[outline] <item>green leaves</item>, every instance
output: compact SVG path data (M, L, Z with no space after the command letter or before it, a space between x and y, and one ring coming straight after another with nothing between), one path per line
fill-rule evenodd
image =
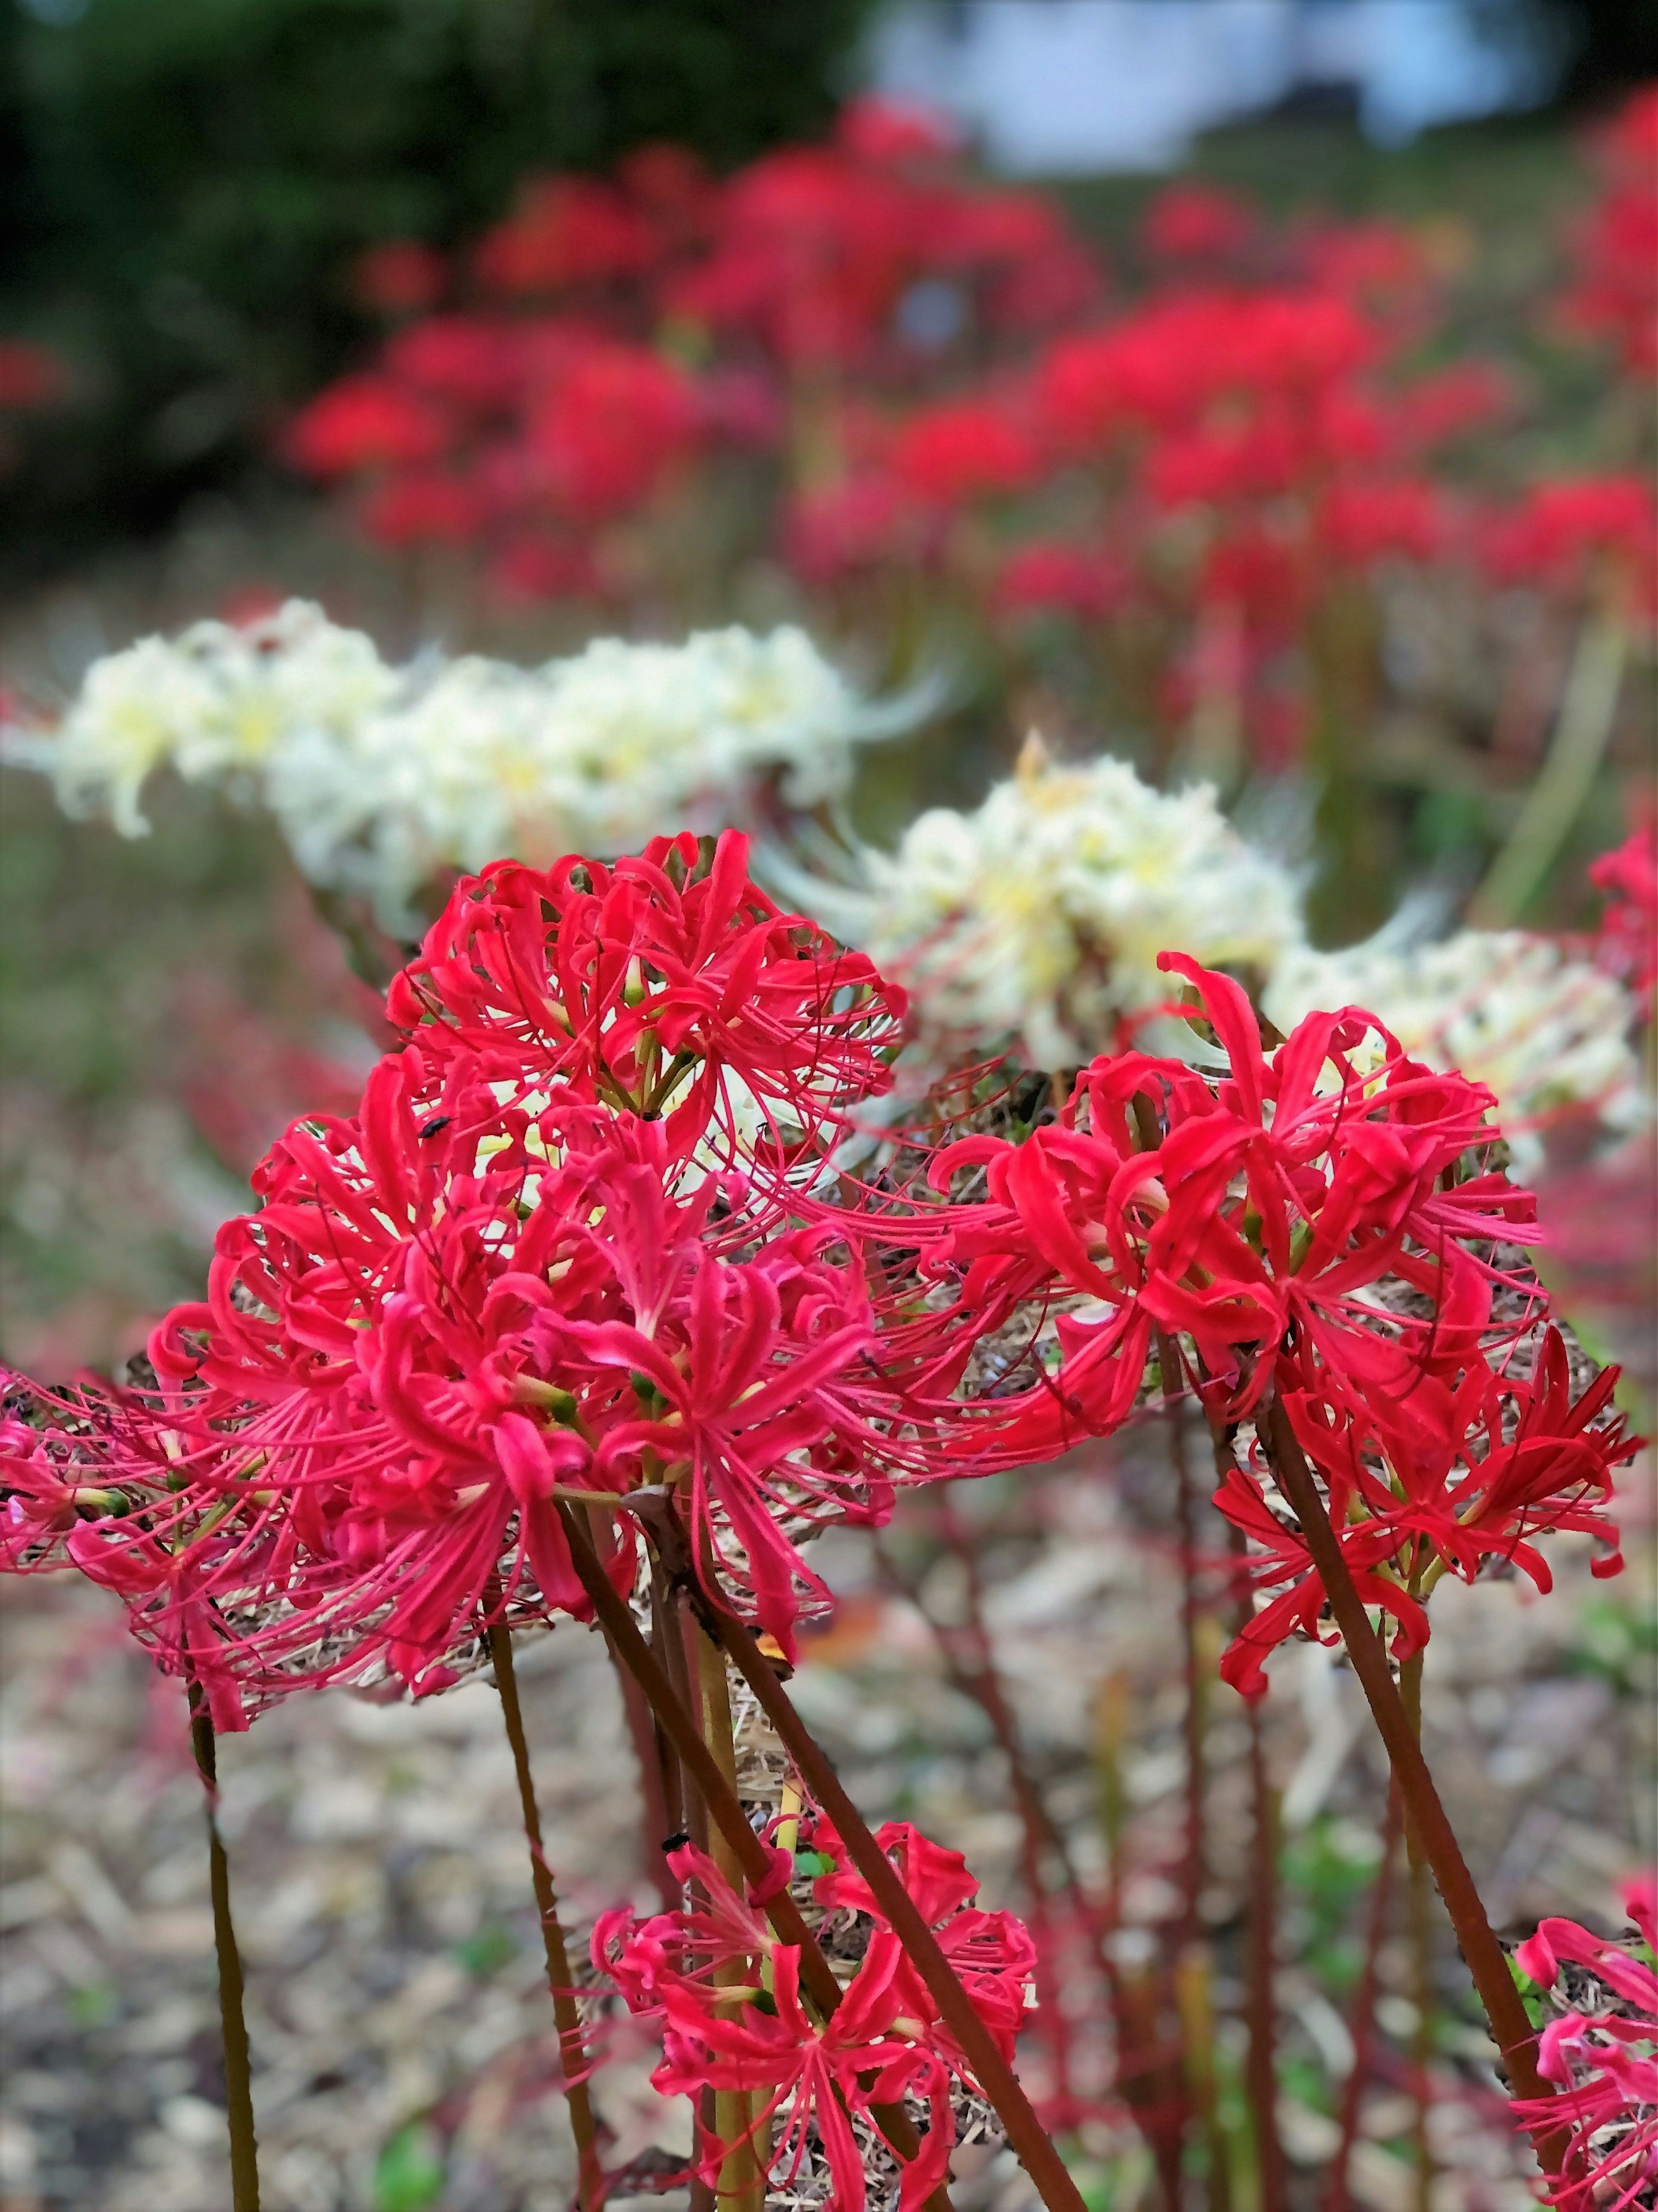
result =
M445 2185L446 2174L442 2154L434 2132L423 2118L408 2122L388 2139L377 2158L371 2185L372 2212L425 2212L437 2202Z

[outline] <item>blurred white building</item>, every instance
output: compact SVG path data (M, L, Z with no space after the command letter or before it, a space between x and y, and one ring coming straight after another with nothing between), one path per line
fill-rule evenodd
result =
M874 84L887 94L920 102L956 118L993 166L1011 173L1078 173L1168 167L1178 162L1198 131L1309 93L1351 91L1363 128L1381 143L1402 143L1426 126L1527 105L1546 89L1546 69L1522 38L1503 36L1490 0L896 0L876 25L872 49Z

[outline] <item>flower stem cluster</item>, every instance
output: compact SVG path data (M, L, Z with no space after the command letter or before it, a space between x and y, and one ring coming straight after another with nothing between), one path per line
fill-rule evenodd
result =
M929 1178L942 1194L958 1190L925 1265L976 1333L1024 1339L989 1395L969 1407L948 1449L969 1462L1009 1466L1039 1461L1121 1425L1144 1401L1154 1358L1166 1389L1191 1376L1218 1436L1236 1446L1216 1503L1250 1540L1249 1579L1269 1599L1231 1646L1222 1671L1249 1695L1265 1688L1260 1658L1291 1633L1316 1634L1330 1595L1276 1483L1261 1413L1277 1401L1318 1477L1345 1562L1367 1604L1394 1619L1395 1656L1406 1658L1428 1638L1424 1598L1446 1571L1470 1580L1487 1563L1511 1563L1548 1587L1536 1537L1564 1528L1596 1535L1620 1565L1606 1509L1614 1469L1637 1449L1610 1405L1615 1370L1576 1390L1564 1342L1518 1246L1533 1236L1532 1200L1492 1164L1488 1091L1412 1060L1373 1017L1354 1007L1308 1016L1268 1058L1252 1006L1235 981L1169 954L1162 964L1192 987L1188 1018L1208 1041L1208 1066L1129 1052L1084 1067L1060 1115L1022 1139L971 1135L938 1150Z
M918 2206L945 2179L957 2132L951 2092L979 2093L969 2063L872 1892L848 1864L842 1843L828 1822L809 1807L785 1822L794 1841L774 1846L776 1883L792 1883L811 1905L817 1934L842 1986L840 2003L827 2015L802 1989L799 1948L776 1941L752 1886L739 1893L708 1855L686 1844L670 1854L669 1865L690 1893L686 1908L641 1921L625 1909L603 1916L593 1930L593 1963L635 2014L661 2023L665 2057L652 2079L660 2093L696 2098L702 2089L740 2094L753 2100L744 2142L704 2137L699 2168L711 2185L738 2150L752 2145L776 2187L792 2188L817 2166L827 2166L839 2212L859 2212L865 2202L865 2156L853 2123L878 2106L909 2103L926 2112L920 2153L902 2167L902 2204ZM1029 1933L1011 1913L984 1911L974 1904L977 1886L961 1856L931 1842L908 1824L888 1823L875 1836L952 1965L977 2014L1008 2059L1032 1991L1035 1952Z

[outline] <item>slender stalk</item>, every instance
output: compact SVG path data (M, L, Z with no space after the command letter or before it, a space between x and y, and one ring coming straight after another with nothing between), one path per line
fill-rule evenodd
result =
M1173 1979L1176 2011L1181 2027L1186 2087L1191 2104L1202 2118L1206 2195L1211 2212L1230 2212L1230 2171L1225 2138L1218 2120L1214 2058L1216 2043L1212 1961L1207 1946L1197 1942L1187 1945L1175 1959Z
M1419 1853L1410 1851L1407 1880L1407 1917L1412 1965L1412 1996L1417 2015L1412 2039L1412 2150L1415 2172L1415 2212L1430 2212L1435 2166L1428 2125L1432 2097L1430 2073L1433 2009L1436 1994L1432 1968L1433 1926L1429 1870ZM1419 1745L1421 1738L1423 1654L1419 1651L1401 1663L1398 1685L1408 1723Z
M606 1638L636 1679L707 1808L709 1820L730 1844L746 1879L761 1885L774 1871L768 1853L743 1814L740 1803L701 1738L695 1719L679 1697L603 1569L586 1526L569 1507L558 1507L574 1566ZM803 1991L821 2018L831 2016L842 2000L839 1984L786 1887L768 1898L762 1907L780 1942L798 1948ZM918 2154L919 2138L903 2106L872 2102L870 2113L899 2158L908 2163ZM950 2212L948 2193L941 2187L926 2200L930 2212Z
M678 1594L670 1589L659 1562L651 1561L651 1650L665 1667L673 1689L692 1718L700 1721L698 1701L691 1688L686 1658L686 1630ZM664 1779L671 1777L671 1801L677 1804L682 1826L699 1850L708 1852L712 1839L706 1803L693 1778L685 1772L659 1717L652 1712L653 1726L663 1746ZM695 2099L696 2160L690 2177L689 2212L717 2212L717 2191L706 2177L702 2160L705 2147L719 2138L714 2092L705 2085ZM606 1639L612 1662L642 1698L645 1693L611 1640ZM683 1905L683 1892L675 1906Z
M755 2132L755 2102L747 2092L726 2090L714 2093L714 2126L719 2140L733 2146L721 2163L717 2199L724 2212L763 2212L768 2151ZM733 1796L737 1794L737 1777L728 1680L723 1652L699 1627L696 1632L696 1675L702 1737ZM727 1881L740 1892L743 1877L742 1863L722 1834L714 1836L710 1853ZM748 1963L734 1960L715 1966L715 1985L737 1986L749 1980Z
M1380 1980L1379 1964L1402 1826L1402 1801L1396 1784L1389 1784L1382 1854L1373 1887L1361 1978L1354 1999L1351 2030L1354 2056L1344 2087L1339 2118L1340 2139L1329 2172L1319 2212L1345 2212L1348 2203L1347 2175L1357 2134Z
M1245 2091L1252 2117L1258 2184L1258 2212L1282 2212L1286 2193L1284 2154L1278 2124L1278 2084L1276 2055L1275 1938L1278 1898L1278 1803L1267 1767L1260 1712L1252 1703L1246 1712L1252 1817L1246 1997Z
M1084 2203L1056 2148L944 1955L932 1931L853 1802L743 1622L708 1605L708 1624L748 1683L793 1761L806 1787L829 1817L884 1914L910 1958L1005 2130L1008 2141L1051 2212L1084 2212Z
M685 1778L678 1768L678 1756L641 1688L606 1643L616 1675L650 1717L650 1729L661 1771L662 1815L668 1822L661 1840L689 1832L689 1806L685 1799ZM668 1677L682 1698L684 1691L672 1668L672 1656L678 1648L678 1620L668 1600L668 1586L659 1570L650 1578L650 1648L668 1662Z
M571 2129L578 2155L580 2204L583 2212L597 2212L604 2199L604 2179L598 2160L595 2124L586 2079L586 2060L565 1940L550 1865L545 1855L513 1663L510 1631L503 1620L490 1625L487 1636L518 1784L524 1830L529 1847L532 1885L540 1919Z
M1277 2117L1275 1942L1278 1892L1278 1805L1268 1768L1259 1705L1246 1700L1252 1821L1245 2011L1248 2039L1244 2086L1252 2118L1258 2183L1258 2212L1281 2212L1287 2186ZM1217 1471L1223 1480L1235 1464L1232 1445L1222 1425L1216 1421L1211 1426ZM1247 1538L1234 1526L1230 1530L1234 1555L1241 1567L1247 1556ZM1240 1599L1236 1627L1247 1626L1252 1606L1246 1583Z
M1606 605L1589 616L1580 636L1549 751L1507 841L1469 904L1468 920L1478 927L1500 928L1513 921L1540 884L1580 812L1612 734L1629 646L1629 625L1617 608Z
M1382 1739L1401 1795L1407 1831L1433 1873L1515 2094L1526 2099L1544 2099L1553 2093L1536 2069L1535 2035L1410 1723L1384 1651L1347 1569L1339 1542L1281 1401L1274 1396L1264 1416L1272 1464L1278 1485L1299 1523L1353 1668ZM1543 2139L1539 2154L1546 2172L1557 2172L1563 2148L1557 2134Z
M1230 2212L1230 2166L1217 2101L1213 2047L1214 2013L1208 1996L1208 1960L1201 1929L1199 1901L1206 1877L1205 1824L1206 1792L1206 1670L1199 1636L1200 1602L1197 1568L1197 1514L1185 1429L1183 1367L1178 1345L1168 1332L1158 1330L1157 1341L1170 1463L1175 1477L1176 1520L1181 1577L1181 1624L1184 1692L1185 1830L1175 1972L1188 2094L1201 2126L1207 2159L1211 2212Z
M947 1542L964 1568L968 1618L961 1627L941 1622L926 1607L919 1582L905 1575L887 1547L877 1542L877 1559L890 1584L912 1603L933 1633L950 1682L979 1706L1005 1760L1020 1826L1020 1863L1037 1951L1037 1990L1054 2072L1057 2100L1069 2112L1073 2098L1070 2041L1055 1978L1055 1932L1043 1856L1056 1865L1071 1908L1079 1923L1098 1939L1092 1910L1081 1888L1066 1839L1049 1814L1029 1767L1001 1680L983 1613L981 1588L971 1547L964 1541L948 1503L941 1503L938 1516Z
M660 1848L664 1840L678 1828L683 1815L677 1802L677 1772L670 1773L671 1759L648 1705L631 1674L611 1654L612 1663L623 1702L624 1714L640 1771L643 1838L647 1875L656 1887L665 1911L677 1910L681 1895Z
M243 1973L231 1910L228 1859L217 1820L216 1746L214 1729L201 1685L191 1676L186 1683L191 1747L204 1791L210 1856L210 1884L214 1925L226 2084L233 2212L259 2212L260 2200L255 2122L251 2088L251 2055L245 2014Z
M1184 1428L1180 1353L1169 1335L1159 1330L1157 1339L1169 1457L1175 1480L1175 1503L1181 1577L1181 1623L1184 1692L1183 1741L1185 1754L1185 1829L1181 1888L1180 1949L1185 1950L1201 1938L1199 1903L1206 1873L1204 1843L1206 1782L1203 1658L1198 1636L1199 1606L1196 1568L1196 1513Z
M1181 2188L1184 2098L1175 2052L1168 2051L1159 2015L1159 1992L1156 1980L1142 1973L1131 1984L1104 1936L1120 1927L1128 1807L1121 1755L1127 1733L1128 1684L1119 1670L1102 1682L1095 1709L1095 1757L1099 1784L1099 1814L1106 1860L1106 1899L1099 1955L1111 2002L1115 2055L1113 2087L1133 2116L1153 2159L1165 2212L1179 2212ZM1130 2050L1136 2054L1133 2065L1125 2060Z

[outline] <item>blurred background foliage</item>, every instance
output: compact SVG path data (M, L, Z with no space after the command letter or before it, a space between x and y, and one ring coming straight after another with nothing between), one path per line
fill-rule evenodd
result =
M270 441L285 410L339 368L369 329L348 281L354 255L386 237L448 245L500 212L527 170L605 168L630 147L673 140L723 169L824 127L853 76L872 0L5 0L0 13L0 255L8 271L1 336L37 338L75 364L68 404L32 434L24 460L0 482L0 580L34 580L109 541L162 529L200 492L268 483ZM1561 181L1561 136L1546 124L1445 133L1403 161L1331 129L1223 133L1199 173L1293 196L1315 174L1324 199L1345 211L1498 202L1518 238ZM1490 10L1492 37L1538 40L1555 59L1561 96L1582 103L1658 70L1658 9L1640 0L1502 0ZM1124 192L1084 193L1102 219L1143 196L1138 180Z
M109 538L163 526L193 493L235 480L262 460L280 412L337 368L366 328L348 287L355 252L388 236L446 244L499 211L527 168L601 168L638 143L673 139L723 167L827 125L869 0L6 0L0 19L0 249L7 264L6 331L53 344L76 363L72 402L4 486L0 574L33 576Z

